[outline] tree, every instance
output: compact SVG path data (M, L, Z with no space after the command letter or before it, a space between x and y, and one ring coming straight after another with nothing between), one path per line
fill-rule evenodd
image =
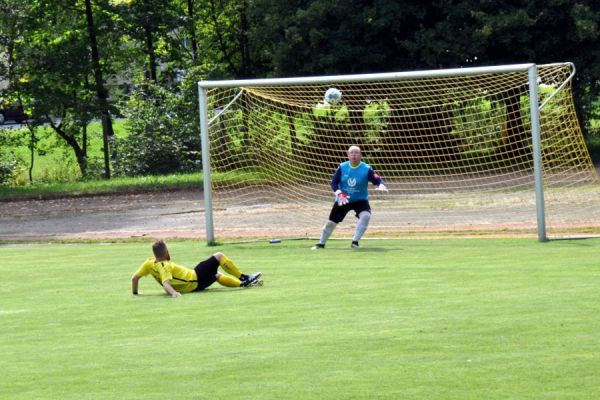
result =
M493 2L483 2L472 0L447 0L437 3L430 11L430 16L445 16L431 18L415 36L411 49L414 58L422 61L424 66L429 68L508 64L534 62L538 64L571 61L576 65L577 71L574 89L577 111L582 121L588 120L594 111L591 102L600 95L600 54L597 50L600 46L600 2L593 0L568 0L554 1L532 0Z
M29 100L32 117L31 122L33 127L48 123L55 132L73 151L77 160L82 176L86 177L88 170L87 145L87 126L91 120L98 117L102 118L105 135L110 135L112 131L107 100L108 94L104 87L101 62L99 57L96 27L93 23L92 6L88 0L84 4L74 0L63 0L50 3L39 1L30 2L21 18L21 22L27 26L15 49L14 79L10 82L11 88L18 91ZM105 166L105 177L111 177L107 162ZM105 146L105 154L109 150Z
M103 132L103 143L105 174L105 178L110 179L109 141L114 135L108 102L109 93L105 86L102 69L100 63L100 58L97 39L97 34L91 2L91 0L85 0L85 11L90 51L91 64L93 72L95 88L97 97L99 110L101 117Z
M297 76L335 74L386 72L408 69L419 65L418 60L411 59L407 43L419 28L419 20L425 13L425 6L418 2L407 2L395 0L355 0L343 1L339 0L324 2L313 0L309 1L271 2L267 0L256 0L257 24L261 27L252 38L254 42L263 42L270 76Z
M194 65L198 60L198 46L196 36L195 20L194 9L194 4L195 4L194 0L186 0L187 21L186 25L189 31L189 37L191 45L191 60Z
M119 0L114 2L115 6L113 10L117 13L120 31L123 35L122 40L139 44L145 58L145 78L157 83L159 79L159 63L170 61L160 58L165 54L169 39L169 35L175 35L183 23L180 12L173 1L155 0ZM129 50L136 51L137 46L129 46Z

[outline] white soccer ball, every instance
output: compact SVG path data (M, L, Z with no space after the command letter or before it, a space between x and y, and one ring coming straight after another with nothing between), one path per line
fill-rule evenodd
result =
M325 103L332 105L337 105L342 99L342 92L336 88L330 88L325 92L324 99Z

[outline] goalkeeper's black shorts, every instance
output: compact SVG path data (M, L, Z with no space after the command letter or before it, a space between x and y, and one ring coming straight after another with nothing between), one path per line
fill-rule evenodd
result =
M370 204L369 204L368 200L358 200L360 201L353 202L340 206L338 205L337 200L334 204L329 216L329 220L338 223L342 222L349 211L353 210L357 218L361 212L366 211L371 212Z

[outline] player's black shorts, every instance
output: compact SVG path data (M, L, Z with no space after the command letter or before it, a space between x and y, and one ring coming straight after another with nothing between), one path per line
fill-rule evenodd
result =
M338 223L342 222L345 217L350 210L354 211L357 218L362 211L366 211L371 212L370 204L369 204L368 200L358 200L360 201L353 202L340 206L335 202L329 216L329 220Z
M195 271L197 275L198 281L198 288L194 291L201 291L213 284L216 280L216 276L219 265L219 261L213 256L212 256L207 259L201 262L195 267Z

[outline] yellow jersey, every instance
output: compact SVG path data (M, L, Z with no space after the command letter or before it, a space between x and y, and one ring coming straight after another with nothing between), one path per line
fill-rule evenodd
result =
M140 277L143 277L149 274L162 286L165 281L169 279L173 288L178 292L185 293L194 291L198 286L198 280L196 272L193 270L176 264L170 261L156 261L155 258L148 258L138 269L134 274Z

